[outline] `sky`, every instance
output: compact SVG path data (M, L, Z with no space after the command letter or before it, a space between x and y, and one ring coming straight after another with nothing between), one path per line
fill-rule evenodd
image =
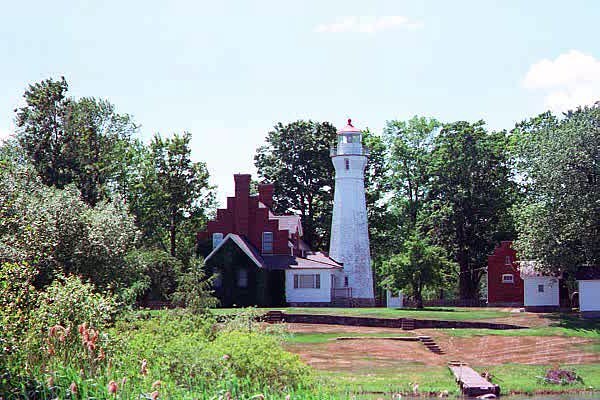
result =
M22 105L22 95L29 84L51 77L66 77L73 97L90 96L108 99L120 113L129 113L140 126L139 136L146 141L156 132L165 136L186 131L192 133L192 159L206 162L221 203L233 192L233 173L256 173L252 157L273 125L303 119L328 121L341 128L350 117L356 126L380 133L388 120L404 120L416 115L434 117L444 122L485 119L490 129L511 129L515 123L549 109L557 112L600 100L600 4L597 0L545 1L488 0L298 1L51 1L15 1L3 3L0 15L0 141L14 132L14 109Z

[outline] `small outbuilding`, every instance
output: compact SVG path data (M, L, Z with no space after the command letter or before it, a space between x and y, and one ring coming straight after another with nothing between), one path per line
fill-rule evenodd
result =
M523 280L524 302L525 311L536 312L551 312L560 310L560 276L546 275L537 270L535 261L521 261L519 269L521 279Z
M579 307L581 314L584 318L600 318L600 266L586 266L579 269L576 274L576 279L578 283L579 299Z
M494 253L488 256L487 283L487 304L491 307L519 307L523 306L524 300L523 279L522 281L518 268L517 253L512 247L512 241L503 241L495 248Z

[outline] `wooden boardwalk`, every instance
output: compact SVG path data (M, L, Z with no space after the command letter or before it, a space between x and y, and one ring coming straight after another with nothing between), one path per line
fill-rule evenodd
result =
M458 384L460 387L463 394L470 397L475 397L488 394L492 394L496 396L500 396L500 386L491 383L466 364L459 362L449 362L448 366L454 375Z

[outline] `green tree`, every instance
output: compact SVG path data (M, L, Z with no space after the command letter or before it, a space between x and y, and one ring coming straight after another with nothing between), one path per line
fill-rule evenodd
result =
M9 175L0 175L0 262L28 262L39 270L38 284L45 285L59 275L77 274L89 279L101 289L108 289L121 294L141 277L141 272L126 262L126 255L136 245L137 229L124 204L116 201L110 203L102 202L92 208L81 200L80 192L71 185L62 190L46 186L39 181L37 176L26 166L17 166Z
M152 141L141 174L140 182L136 187L138 192L132 195L135 197L134 211L141 225L148 230L145 235L153 242L159 245L173 257L188 261L195 244L195 234L206 220L207 212L214 204L214 193L209 181L209 174L205 163L191 161L190 133L185 133L181 135L176 134L171 138L163 138L157 134Z
M437 244L442 245L460 267L459 290L462 299L478 299L480 282L486 271L487 257L493 250L497 242L512 237L512 232L507 231L506 221L510 220L508 211L515 198L515 186L513 182L510 161L507 149L508 141L505 132L487 133L483 121L472 123L462 121L444 125L438 136L434 138L429 173L430 182L426 200L427 208L423 225L430 233Z
M600 265L600 105L568 111L561 120L549 112L518 124L512 133L518 172L526 194L523 200L513 208L518 236L515 246L522 258L536 260L541 269L551 272L575 270L579 265Z
M398 212L402 217L405 232L409 232L416 227L419 214L426 199L429 187L429 172L434 138L441 125L438 121L432 118L420 117L416 116L407 121L388 121L384 130L384 138L388 148L389 154L387 162L387 166L390 172L389 181L389 186L392 192L392 201Z
M114 106L107 101L88 97L78 100L68 97L68 85L65 78L58 80L49 79L30 85L24 96L26 105L17 110L16 120L18 141L44 184L62 189L70 183L75 183L79 189L85 202L93 206L100 201L108 198L121 169L126 167L122 155L122 149L127 143L137 128L130 116L116 113Z
M195 314L206 312L207 309L218 306L219 300L214 296L213 281L213 277L207 277L205 273L203 260L195 259L188 272L182 274L178 277L177 288L175 292L172 296L174 303L180 306L185 307L191 312Z
M329 150L336 137L336 128L328 122L300 121L287 124L278 123L267 135L265 145L258 148L254 159L260 180L274 183L274 197L275 211L281 213L297 213L301 216L304 233L304 240L313 248L323 248L328 246L333 200L334 169L329 154Z
M453 264L449 262L444 250L440 247L429 244L417 231L413 231L403 245L403 249L400 253L393 255L381 265L381 274L384 278L382 286L387 289L395 291L402 290L407 294L413 296L417 304L417 308L423 308L423 292L425 288L433 289L443 282L445 275L451 273Z

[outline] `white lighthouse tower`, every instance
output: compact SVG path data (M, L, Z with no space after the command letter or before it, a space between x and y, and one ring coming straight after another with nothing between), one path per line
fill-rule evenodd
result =
M368 223L365 196L364 173L368 158L368 152L362 145L362 134L360 130L354 127L348 118L348 124L342 129L337 132L337 147L332 148L330 153L335 170L335 182L334 203L329 254L332 259L343 264L343 271L336 276L333 292L335 297L344 297L351 298L354 305L363 306L374 306L374 294L368 231Z

